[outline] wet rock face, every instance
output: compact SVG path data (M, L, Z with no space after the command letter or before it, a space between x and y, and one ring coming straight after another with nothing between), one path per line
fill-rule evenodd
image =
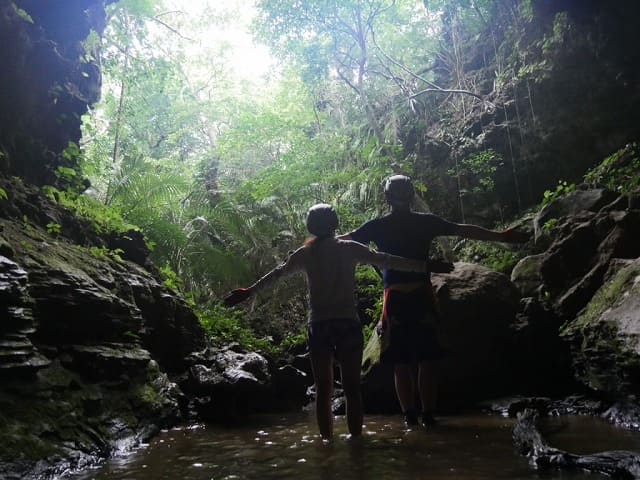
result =
M0 209L0 423L4 434L0 438L0 478L54 474L70 467L87 465L120 449L129 448L161 428L176 423L182 414L183 394L167 375L186 371L190 365L187 355L205 347L204 333L195 315L180 296L164 287L155 277L137 263L108 255L108 249L84 247L97 239L89 235L80 246L62 235L49 233L38 224L52 215L60 220L65 216L46 203L46 197L34 201L46 215L25 220L21 212L28 202L17 201ZM28 188L15 183L6 189L14 199L38 197Z
M555 200L544 208L536 217L538 228L538 246L545 250L538 254L524 259L514 268L512 279L519 287L522 293L529 296L518 316L520 327L517 334L527 333L516 341L525 342L521 348L533 351L534 343L545 346L538 352L551 356L540 364L548 367L556 363L558 367L555 372L565 372L567 361L571 367L572 375L582 386L613 398L622 398L640 393L640 293L638 289L640 246L640 210L635 209L634 194L614 196L600 189L567 195ZM569 352L558 345L555 329ZM545 330L546 341L538 335ZM553 225L542 226L552 219ZM547 378L555 378L550 372Z
M537 242L544 234L545 223L556 221L560 218L566 217L577 214L584 211L596 213L607 205L615 201L619 196L614 192L604 189L590 189L586 190L575 190L564 196L544 206L538 213L533 220L535 236Z
M5 155L0 161L0 172L17 175L37 184L54 184L56 180L54 173L57 166L74 167L72 163L58 155L70 140L76 142L80 139L80 117L100 96L101 74L96 60L84 60L92 57L97 59L97 52L86 52L82 44L92 29L101 34L105 25L104 3L97 0L71 0L62 6L56 2L44 2L33 0L10 1L0 0L0 43L11 46L0 51L0 63L3 67L0 76L0 91L4 92L0 100L0 139Z
M37 351L29 337L35 331L31 303L28 298L27 293L28 276L26 271L20 268L18 264L1 255L0 256L0 316L3 320L0 324L0 372L4 372L4 376L12 375L27 375L49 364L49 360Z
M572 319L585 307L597 290L602 284L610 264L615 258L632 259L640 256L640 244L637 240L640 233L640 210L624 211L616 210L593 213L583 212L577 215L562 219L559 238L545 251L540 271L545 289L553 300L554 309L562 319Z
M597 292L581 314L563 329L562 335L571 345L576 376L586 385L595 390L615 395L619 397L632 394L636 395L640 393L640 258L621 270L607 281Z

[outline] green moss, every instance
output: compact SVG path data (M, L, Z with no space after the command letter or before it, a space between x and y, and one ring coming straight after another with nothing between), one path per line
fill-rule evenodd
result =
M567 327L567 331L575 328L579 328L590 325L597 321L606 310L612 308L617 299L620 299L625 291L631 288L635 279L640 273L640 264L636 263L620 270L616 275L600 288L581 315Z
M152 411L156 410L163 404L163 399L159 392L151 385L147 383L137 385L132 391L130 399L134 408L137 409L144 407Z
M619 326L614 317L609 321L603 321L607 316L607 311L614 309L627 299L629 292L637 288L637 279L640 274L640 261L622 269L603 285L580 316L572 322L563 327L561 335L571 340L577 378L593 389L621 394L637 393L637 383L634 379L640 365L635 349L635 341L619 332Z

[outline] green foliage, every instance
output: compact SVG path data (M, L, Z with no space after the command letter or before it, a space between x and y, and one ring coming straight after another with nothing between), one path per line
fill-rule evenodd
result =
M321 2L288 0L260 0L257 31L281 56L277 81L271 87L250 88L243 82L232 81L224 47L193 58L193 43L182 36L198 37L200 25L186 24L183 13L168 11L161 18L171 29L159 26L151 0L126 0L108 5L108 25L100 46L104 88L101 102L84 117L81 155L71 144L63 155L79 161L83 172L60 170L59 175L71 177L89 176L91 198L47 188L47 195L88 219L99 232L137 224L153 247L152 260L160 267L166 286L189 293L204 326L217 341L236 341L267 350L274 348L240 312L216 306L205 309L211 299L270 270L305 238L304 217L309 205L323 201L336 206L344 233L386 209L382 193L382 180L395 171L413 175L419 200L446 198L447 170L423 154L429 123L440 120L456 136L455 113L475 111L478 99L457 100L437 94L435 100L417 93L434 82L435 70L450 72L454 87L471 88L459 68L476 60L456 57L463 51L455 38L478 39L501 13L514 14L513 8L488 0L370 1L354 0ZM463 158L456 173L465 193L492 196L495 190L494 179L503 162L498 152L487 150ZM371 318L378 318L381 308L380 281L372 269L358 269L358 291ZM504 252L477 249L468 253L504 270L512 259ZM304 332L286 333L283 345L302 342ZM88 55L99 49L94 36L85 46ZM508 82L511 73L495 72ZM200 22L215 24L210 16Z
M625 193L637 189L640 185L640 146L636 143L631 143L613 154L607 157L598 165L587 172L584 177L585 182L593 186L603 186L611 190L621 193Z
M543 46L543 53L554 46L563 44L566 36L572 27L568 12L563 11L557 13L554 18L553 26L552 30L553 34L545 39Z
M79 217L88 222L97 233L123 232L138 229L134 225L125 222L119 210L113 207L109 207L86 195L79 195L70 190L63 191L49 185L44 185L41 190L53 201L72 211Z
M88 63L97 60L101 41L100 36L96 31L92 29L87 37L81 44L85 53L81 61Z
M104 260L113 259L111 260L121 261L123 260L121 256L124 250L120 249L110 249L104 246L100 247L96 246L92 246L88 248L90 254L99 259Z
M458 164L457 168L451 168L446 172L450 175L456 177L461 177L461 182L463 186L462 193L493 193L495 186L494 177L499 168L504 165L502 156L493 149L489 149L484 151L473 153L462 159Z
M56 237L60 234L61 230L61 225L57 223L53 222L51 222L46 225L47 232L51 235Z
M67 145L61 153L62 157L66 159L74 162L78 160L81 156L81 152L79 147L77 143L69 141ZM76 172L74 170L71 176L75 176ZM58 170L59 170L64 167L59 167Z
M0 186L0 200L8 200L8 196L6 191L2 188Z
M17 16L27 23L34 24L33 18L23 9L19 7L13 2L11 2L13 9Z
M548 220L542 225L543 230L548 231L552 230L557 224L558 223L558 219L556 218L552 218Z
M140 340L140 336L134 332L131 331L127 331L122 334L130 340L135 342Z
M480 264L497 271L507 274L508 275L524 254L517 250L511 250L497 244L486 242L470 240L463 240L456 246L455 251L461 260Z
M167 262L164 266L159 267L159 270L163 278L163 284L167 287L177 291L183 291L184 286L181 278L180 277Z
M56 167L56 176L59 178L69 181L73 180L75 176L76 178L77 173L73 168L61 166Z
M554 200L559 197L567 194L575 190L576 186L574 183L569 184L568 182L563 180L559 180L557 185L554 190L546 190L543 195L542 205L546 205Z
M245 325L245 317L240 309L229 309L216 304L208 308L196 308L196 312L202 325L213 341L219 344L227 344L231 342L237 342L248 349L266 353L274 353L277 349L268 338L258 338L255 334L252 329Z
M283 351L294 349L297 347L305 345L307 341L306 327L301 327L299 331L294 333L288 333L283 339L280 343L280 349Z
M374 324L381 317L382 311L382 285L381 278L377 271L373 268L368 266L359 266L356 270L356 279L357 293L361 304L364 305L365 313L368 317L372 319Z

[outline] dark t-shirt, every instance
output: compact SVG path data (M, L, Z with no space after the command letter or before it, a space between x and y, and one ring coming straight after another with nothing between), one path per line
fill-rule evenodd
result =
M455 235L456 224L450 222L433 214L408 211L393 212L367 222L349 234L353 240L366 245L373 241L379 251L414 259L427 259L432 240L438 236ZM391 270L383 270L383 283L385 287L394 284L429 280L429 274Z

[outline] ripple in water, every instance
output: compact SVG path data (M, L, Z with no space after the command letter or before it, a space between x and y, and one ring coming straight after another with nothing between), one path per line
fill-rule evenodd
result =
M428 430L420 428L407 431L397 416L366 416L362 439L351 439L346 433L345 418L337 417L335 425L335 439L327 444L319 439L313 415L293 414L284 416L263 416L254 418L245 426L232 428L198 425L170 430L159 435L150 444L128 456L109 460L100 468L69 477L76 480L228 480L297 478L301 480L330 479L362 480L366 479L493 480L573 479L598 480L607 477L579 472L536 472L529 465L526 459L515 453L511 438L513 419L478 414L440 417L438 425ZM589 442L596 443L599 450L627 449L640 450L640 433L618 430L596 419L572 417L548 423L551 444L578 453L587 453Z

